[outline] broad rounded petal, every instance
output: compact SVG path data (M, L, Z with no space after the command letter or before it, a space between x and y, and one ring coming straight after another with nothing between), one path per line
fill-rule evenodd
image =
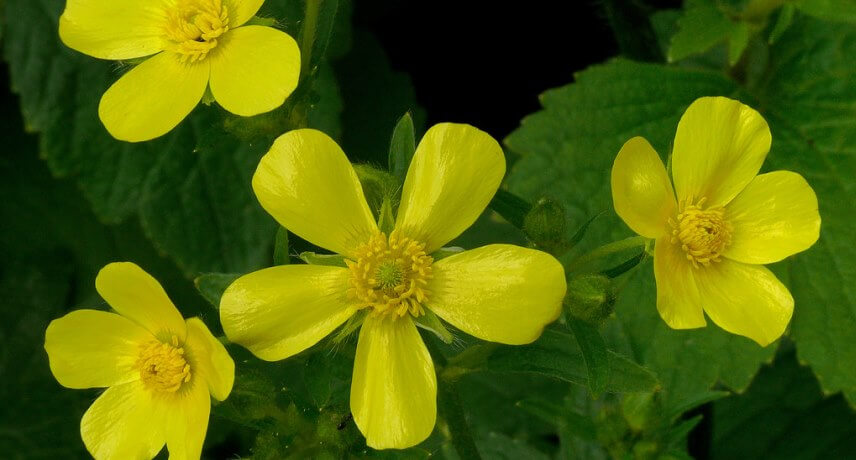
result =
M161 340L167 339L174 335L182 342L186 339L186 328L184 319L169 298L158 281L135 264L130 262L117 262L109 264L100 270L95 281L96 289L101 296L113 309L123 316L139 324Z
M661 159L648 141L641 137L634 137L623 145L614 162L611 174L611 181L613 201L616 212L628 226L640 235L650 238L657 238L665 234L668 220L675 212L676 205L674 191Z
M133 459L152 458L163 448L165 441L165 412L162 404L151 396L150 392L144 388L141 380L111 387L101 394L83 416L81 422L81 434L85 445L95 459Z
M425 243L427 252L433 252L459 235L474 223L497 191L505 172L505 158L500 145L487 133L466 124L441 123L430 128L419 143L408 170L395 226L406 236Z
M233 30L222 36L220 43L209 55L211 69L210 82L211 91L218 103L230 112L243 116L251 116L267 112L280 106L296 87L300 71L300 53L297 43L286 33L269 27L259 26L245 26Z
M360 332L355 359L350 399L351 410L355 422L366 438L367 445L376 449L404 449L418 444L427 438L433 430L436 420L437 383L433 362L427 349L410 317L394 319L387 317L369 315L364 322Z
M262 157L252 180L253 189L262 207L284 227L302 238L319 246L340 254L349 255L360 245L368 241L378 230L363 193L362 187L352 166L339 146L328 136L320 131L309 129L300 129L283 134L274 143L269 152Z
M733 231L731 244L723 252L724 256L740 262L755 264L766 264L776 262L796 253L806 250L818 240L821 222L815 192L801 175L788 171L776 171L758 176L726 207L726 220L731 223Z
M139 372L133 368L139 354L141 344L153 338L150 332L128 319L114 313L92 310L77 310L51 322L47 329L45 339L45 348L48 354L51 371L61 385L70 388L82 388L105 387L126 383L139 378Z
M255 15L264 2L264 0L223 0L223 3L228 7L229 21L230 28L235 28L240 26L245 23Z
M169 410L166 415L165 437L170 460L195 460L200 458L203 445L209 421L211 402L207 386L200 381L195 381L186 390L182 388L180 396L170 400Z
M559 316L566 289L566 283L563 267L555 258L544 252L511 245L495 244L463 252L437 261L433 266L433 277L427 288L430 293L426 306L443 319L467 333L484 340L516 345L530 343L539 337L544 327Z
M259 358L270 361L281 360L307 349L329 334L348 319L355 311L347 302L349 271L342 267L314 265L286 265L264 269L241 277L228 287L220 300L220 314L222 326L229 340L247 348Z
M698 272L679 245L671 243L669 234L655 241L654 271L657 291L657 309L662 319L673 329L686 329L704 327L706 323L703 312L703 303L696 285L695 276Z
M221 342L215 338L205 324L198 318L191 318L186 321L188 331L186 345L190 350L190 355L193 362L192 366L197 374L206 382L211 395L218 400L225 400L231 391L234 382L235 368L234 362Z
M678 201L691 198L695 201L706 197L706 206L718 206L727 204L756 176L769 150L771 143L771 133L765 120L757 111L735 100L722 97L703 97L692 103L679 122L673 148L672 167L673 178Z
M104 93L99 105L99 116L107 130L117 139L130 142L146 141L166 134L182 121L200 101L208 84L209 66L207 59L196 63L182 63L177 54L170 52L163 52L148 59L125 74Z
M117 0L68 0L64 11L59 20L59 37L66 46L96 58L116 60L137 58L154 54L163 49L163 29L167 20L163 1Z
M788 289L765 266L744 264L726 259L697 271L696 280L700 295L704 302L704 310L713 321L726 331L750 338L762 346L766 346L780 337L783 333L792 316L794 301Z

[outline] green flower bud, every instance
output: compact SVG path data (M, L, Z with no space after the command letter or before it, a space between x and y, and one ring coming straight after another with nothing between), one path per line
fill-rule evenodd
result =
M554 254L564 252L568 247L566 240L567 223L564 207L556 201L548 198L540 198L532 207L524 218L523 229L528 238L533 242L535 246Z
M565 301L571 315L584 321L598 325L608 318L613 312L616 299L616 294L609 278L602 275L592 274L588 275L582 275L571 280L568 285Z

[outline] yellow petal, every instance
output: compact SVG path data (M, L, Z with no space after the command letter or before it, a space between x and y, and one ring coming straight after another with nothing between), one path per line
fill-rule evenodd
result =
M672 162L673 179L678 200L706 198L706 206L725 205L739 193L757 174L770 148L771 136L767 123L757 111L735 100L722 97L703 97L692 103L679 122L674 143Z
M640 235L650 238L658 238L666 232L668 219L675 213L676 204L673 189L661 159L648 141L641 137L634 137L623 145L614 162L611 175L611 181L613 201L616 212L628 226Z
M750 338L762 346L766 346L780 337L783 333L792 316L794 301L789 291L768 269L760 265L749 265L723 258L720 263L715 263L696 271L696 281L707 315L719 326L729 332Z
M223 35L217 47L209 55L211 67L210 82L211 91L218 103L232 113L244 116L251 116L270 111L280 106L296 87L300 71L300 51L293 38L281 31L268 27L252 25L238 28Z
M255 15L265 0L223 0L224 5L227 7L229 16L229 26L233 29L240 26L245 23Z
M655 244L654 269L657 292L657 309L662 319L673 329L686 329L704 327L706 323L703 312L703 303L696 286L694 274L698 271L686 257L686 254L679 245L670 242L671 236L667 235L657 240Z
M141 380L110 387L101 394L83 416L81 422L81 434L85 445L95 459L151 459L162 449L165 442L164 424L165 414L164 407L151 397L151 393L144 388Z
M436 377L432 359L410 317L394 319L387 317L370 315L365 319L360 332L355 359L350 400L354 421L366 438L367 445L376 449L401 449L411 447L425 440L432 433L436 419Z
M341 148L328 136L320 131L309 129L301 129L288 132L277 139L268 153L263 156L253 177L252 184L256 195L263 208L275 218L281 225L307 241L337 253L350 256L359 245L368 241L378 230L374 219L366 201L360 183L354 170Z
M99 116L109 133L117 139L132 142L146 141L166 134L187 116L202 98L208 83L209 65L207 60L194 63L181 63L177 54L170 52L163 52L148 59L125 74L103 94L99 107Z
M194 372L207 382L208 389L215 398L221 401L226 399L231 391L234 382L235 366L234 362L221 342L215 338L205 324L198 318L190 318L186 322L188 332L186 345L190 350L190 356L193 362Z
M192 383L186 390L182 388L181 393L178 397L170 399L166 419L165 438L170 460L198 460L200 457L209 421L211 403L208 388L200 380Z
M523 344L532 342L539 337L544 327L559 316L566 287L564 271L560 263L547 253L511 245L495 244L464 252L436 261L433 266L433 277L428 286L429 296L426 306L443 319L466 333L485 340L509 344Z
M272 361L284 359L310 347L337 328L353 314L354 310L346 305L349 271L342 267L314 265L287 265L268 268L243 276L235 281L224 293L220 302L220 315L223 328L229 340L247 348L261 359Z
M51 371L61 385L70 388L82 388L107 387L132 381L139 378L139 372L132 368L138 357L140 344L153 338L149 332L130 320L114 313L92 310L77 310L51 322L46 331L45 346L49 358Z
M163 49L163 30L166 20L162 1L118 0L68 0L64 11L59 20L59 35L64 44L73 49L97 58L117 60L137 58L154 54Z
M724 256L744 263L765 264L779 261L789 256L807 249L815 243L819 236L821 220L818 210L817 198L813 190L803 177L796 173L788 171L777 171L757 176L726 208L726 220L731 223L733 230L731 244L723 251Z
M408 237L425 243L428 254L435 251L470 227L484 210L500 185L505 172L505 161L502 149L490 135L469 125L448 123L441 123L430 128L419 143L407 173L395 227Z
M186 328L184 320L179 312L170 300L158 281L135 264L130 262L118 262L109 264L100 270L96 278L96 290L113 309L123 316L139 324L161 340L168 339L174 335L178 337L180 341L184 341L186 336Z

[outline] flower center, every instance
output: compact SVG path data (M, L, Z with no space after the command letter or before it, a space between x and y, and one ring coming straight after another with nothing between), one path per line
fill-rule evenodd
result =
M680 213L673 219L668 220L673 229L671 241L674 245L679 243L689 259L696 268L699 264L706 266L713 262L719 262L721 253L731 242L732 226L724 217L724 208L720 206L704 209L703 206L706 199L702 198L694 205L689 199L682 204Z
M409 238L400 236L396 230L387 237L384 233L378 233L356 250L356 261L345 260L351 272L349 295L368 306L373 307L376 314L393 314L401 317L408 313L416 317L424 314L422 305L430 294L425 288L432 275L433 258L425 254L425 245Z
M146 387L157 392L174 393L185 383L189 382L191 377L190 366L186 361L185 350L178 345L178 338L173 336L170 343L153 340L142 344L140 354L135 364L140 373L141 380Z
M167 11L167 22L166 31L167 49L182 55L182 62L194 62L204 59L211 50L217 46L217 38L229 30L228 10L221 0L177 0L174 6Z

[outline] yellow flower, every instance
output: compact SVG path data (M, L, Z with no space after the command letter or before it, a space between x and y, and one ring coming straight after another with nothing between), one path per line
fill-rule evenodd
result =
M157 281L132 262L110 263L100 271L96 279L96 290L118 314L94 310L77 310L51 322L46 331L45 345L52 372L62 386L75 389L108 387L84 414L81 423L81 435L88 450L96 459L123 459L152 458L167 444L171 459L199 459L207 427L210 409L210 395L219 400L225 400L232 388L234 377L234 363L223 346L197 317L184 320Z
M637 136L624 144L613 165L611 181L614 205L617 213L631 229L642 236L655 239L654 269L657 288L657 308L664 321L674 329L698 328L706 325L703 310L718 325L729 332L745 336L765 347L782 335L792 315L793 299L786 287L763 265L779 261L812 246L818 238L820 226L817 199L810 185L797 173L786 171L757 174L772 144L768 125L759 113L737 101L722 97L705 97L697 100L687 109L679 122L674 142L671 168L674 188L658 155L645 139Z
M244 24L258 11L264 0L68 0L59 22L59 37L70 48L101 59L120 60L150 57L123 76L104 93L99 106L99 115L107 130L117 139L134 142L152 139L167 133L186 117L199 102L208 87L219 104L232 113L243 116L252 116L272 110L281 105L297 84L300 68L300 54L296 42L284 32L268 27Z
M433 363L413 320L429 310L475 338L508 344L526 344L538 338L544 326L557 318L565 291L564 269L553 257L543 252L505 244L494 244L436 260L430 255L468 228L487 206L506 172L503 153L497 142L487 134L468 125L442 124L430 128L419 144L407 174L394 230L388 235L381 233L367 204L357 175L339 146L323 132L307 129L292 131L281 136L261 161L251 183L261 204L283 226L308 241L343 255L348 266L290 265L268 268L239 278L225 291L220 304L221 320L228 337L267 361L281 360L305 350L335 330L360 309L369 309L359 335L349 401L355 422L373 448L405 448L421 442L432 433L436 417L436 378Z

